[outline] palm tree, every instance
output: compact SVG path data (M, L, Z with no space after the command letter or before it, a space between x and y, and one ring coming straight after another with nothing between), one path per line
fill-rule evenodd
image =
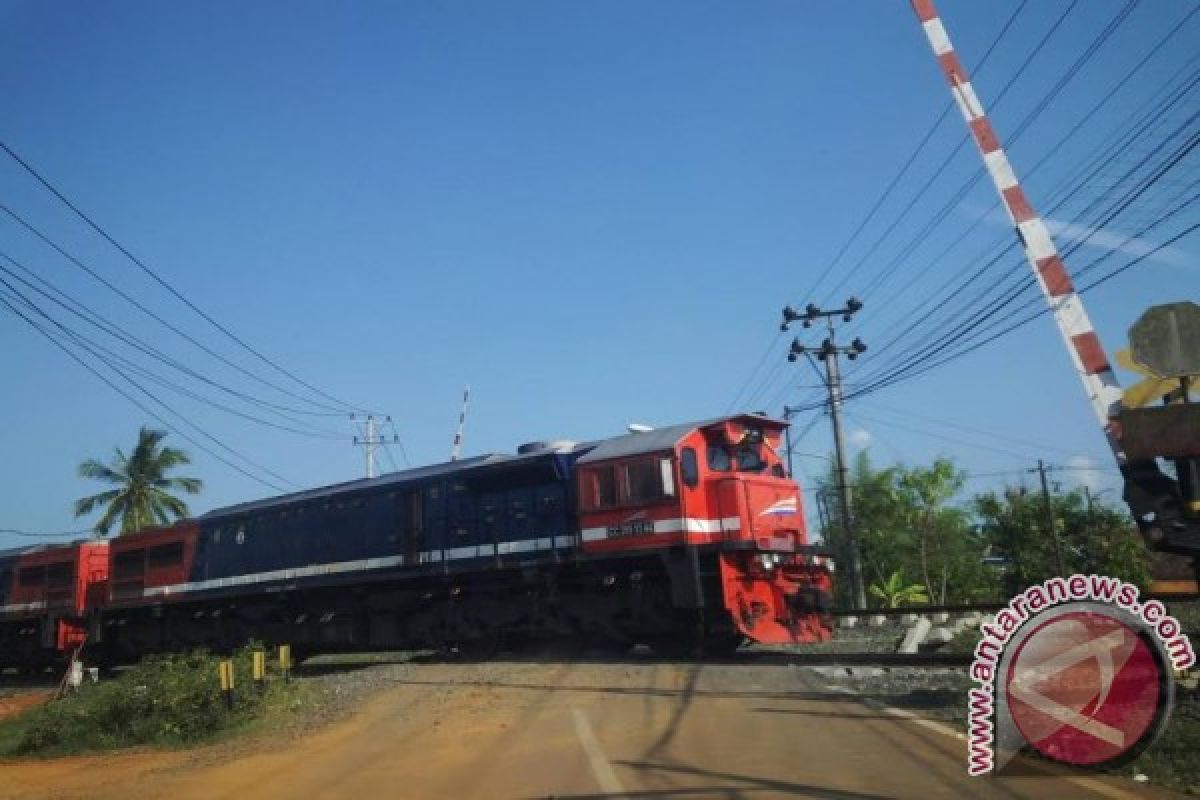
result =
M77 500L74 507L75 517L85 516L101 505L105 509L94 530L105 536L116 521L120 520L119 536L158 524L164 524L190 515L186 503L174 495L170 490L180 490L188 494L199 494L203 485L200 479L185 477L167 477L167 473L175 467L191 463L187 452L175 448L160 446L168 432L144 427L140 429L137 444L129 457L118 447L111 463L106 465L95 459L88 459L78 466L78 475L112 484L115 488Z

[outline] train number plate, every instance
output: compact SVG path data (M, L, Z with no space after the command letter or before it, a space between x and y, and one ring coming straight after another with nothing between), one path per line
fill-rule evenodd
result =
M650 534L654 533L654 523L650 520L636 520L616 525L608 525L607 534L609 538Z

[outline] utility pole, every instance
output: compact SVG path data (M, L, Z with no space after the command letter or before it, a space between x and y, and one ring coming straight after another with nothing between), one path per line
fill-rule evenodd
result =
M832 420L836 459L835 468L843 528L846 534L852 593L856 608L866 608L866 597L861 565L861 557L853 518L851 490L847 478L848 472L841 415L843 399L838 355L844 355L852 361L868 349L861 339L855 338L848 347L836 345L834 318L840 317L846 323L862 308L862 302L852 296L841 309L823 310L810 302L802 313L788 306L784 308L781 330L787 331L791 322L801 321L804 328L810 328L817 319L825 319L828 334L819 348L809 348L794 339L788 353L788 361L795 362L799 356L812 352L824 361L830 412Z
M395 435L389 440L379 434L376 425L376 418L370 414L365 417L365 431L363 436L353 436L353 446L363 446L365 453L365 464L366 478L370 479L376 477L375 462L375 454L378 447L389 442L398 442L398 435ZM387 416L384 421L391 422L391 417ZM350 419L354 420L356 416L352 414Z
M1056 525L1046 472L1053 468L1047 466L1040 458L1036 470L1029 470L1039 472L1046 524L1053 543L1058 575L1065 577L1067 573L1060 539Z
M793 444L791 434L791 425L789 424L785 429L784 435L785 437L786 459L787 469L789 477L794 477L793 462ZM783 409L785 421L790 422L794 415L802 409L791 407L785 404Z

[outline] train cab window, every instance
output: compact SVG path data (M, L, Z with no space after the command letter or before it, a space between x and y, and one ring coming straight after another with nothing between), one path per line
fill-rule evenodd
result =
M680 462L682 479L684 484L690 488L697 487L699 480L699 467L695 448L687 447L682 450Z
M183 546L181 542L176 542L151 548L146 553L147 568L152 569L170 568L180 565L183 560Z
M731 468L731 463L728 451L724 447L711 445L707 449L707 463L710 470L717 472L728 472Z
M656 461L652 460L645 460L628 464L626 468L629 500L632 503L640 503L650 500L658 499L662 494L661 478L658 472Z
M114 577L118 580L125 578L140 577L142 573L144 564L144 550L132 550L118 553L113 560Z
M68 562L53 564L47 567L46 572L46 583L48 588L61 588L70 587L74 576L72 564Z
M642 504L663 499L674 495L674 478L670 459L655 458L643 459L629 463L625 466L627 497L628 502L632 504Z
M594 507L599 508L606 508L616 506L618 501L618 487L615 468L611 466L605 466L592 471L594 493L592 498Z
M40 567L29 567L21 568L18 572L18 582L21 587L27 588L36 587L44 585L45 579L45 568Z
M736 450L736 462L737 470L743 472L761 472L766 469L766 462L763 460L759 445L744 444Z

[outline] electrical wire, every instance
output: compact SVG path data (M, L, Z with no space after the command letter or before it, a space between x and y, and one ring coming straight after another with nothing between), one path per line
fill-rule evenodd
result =
M31 326L80 365L147 414L200 449L247 477L281 493L287 491L283 486L254 474L226 458L183 431L103 374L54 336L40 324L21 311L7 294L0 293L0 302L12 313ZM297 485L239 453L196 425L111 364L101 355L82 346L84 350L103 362L114 372L155 403L177 417L205 438L249 464L284 483L298 488ZM33 307L33 311L57 326L56 322ZM20 292L15 292L17 302L23 302Z
M46 532L33 532L20 529L8 528L0 528L0 534L29 538L57 538L78 536L85 535L95 535L94 529L87 529L72 531Z
M37 276L0 250L0 257L19 267L42 286L28 280L0 263L0 274L6 275L99 330L181 372L206 384L250 403L271 409L282 409L303 414L303 410L288 408L264 401L231 388L198 373L141 340L126 334L109 321L86 306ZM341 434L312 426L276 411L290 425L283 425L251 415L202 396L188 389L161 377L89 339L94 345L160 385L166 386L231 414L271 427L314 438L343 438Z
M820 274L805 296L812 296L874 218L919 157L955 105L949 100L937 118L920 140L868 211ZM1022 0L995 36L975 68L975 72L982 72L996 48L1005 37L1028 3L1028 0ZM754 383L756 377L770 357L776 345L783 335L780 331L769 344L730 404L729 412L736 408L746 390ZM749 405L762 391L762 384L759 389L746 400ZM770 382L779 368L777 364L766 382Z
M0 202L0 211L6 214L24 228L71 263L142 312L206 353L230 367L260 383L295 399L340 415L344 412L335 407L307 398L268 380L234 362L184 331L176 325L150 309L66 250L6 205Z
M154 270L131 252L84 212L26 160L16 153L7 143L0 141L0 148L90 227L163 288L207 322L245 350L281 374L329 401L333 402L347 410L362 410L312 385L277 363L249 344L196 305Z

